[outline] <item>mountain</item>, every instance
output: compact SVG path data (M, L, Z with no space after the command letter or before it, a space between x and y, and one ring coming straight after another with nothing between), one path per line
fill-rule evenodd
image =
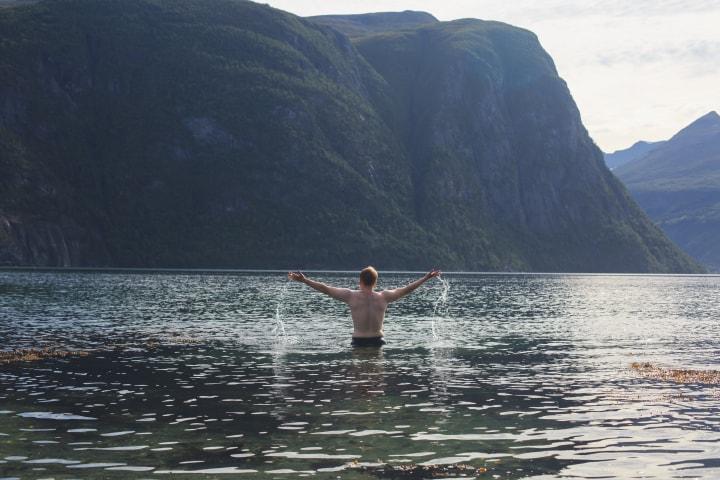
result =
M356 37L356 44L339 30L265 6L241 0L54 0L0 11L0 263L11 265L118 266L141 267L354 268L371 263L383 269L420 269L439 264L449 270L644 271L697 272L698 266L683 254L650 222L603 163L602 154L587 135L568 89L532 33L500 23L471 20L431 23Z
M618 150L612 153L604 154L605 162L608 167L612 170L631 161L642 157L665 143L664 141L653 142L639 141L629 147L630 148Z
M25 5L35 3L36 3L40 0L0 0L0 8L9 7L13 7Z
M552 61L531 32L500 23L475 20L460 20L429 25L408 31L391 32L358 38L356 48L389 83L395 116L389 121L404 143L415 166L412 179L416 189L415 207L425 228L440 227L440 231L455 231L448 241L454 251L472 251L478 238L486 238L489 249L501 243L521 265L531 265L534 270L612 271L667 270L666 258L679 262L672 268L692 268L657 232L628 197L625 191L603 164L602 155L587 134L565 83L559 77ZM463 222L462 218L481 219L473 223ZM449 216L451 210L461 215Z
M619 167L616 172L638 202L655 222L679 245L687 252L714 271L720 271L720 162L720 116L714 111L703 116L680 131L667 142L646 156Z
M316 23L332 27L350 37L358 37L381 32L394 31L404 29L408 29L439 22L436 18L430 14L425 12L411 11L405 11L401 12L388 12L364 14L346 15L327 15L308 17L311 20Z

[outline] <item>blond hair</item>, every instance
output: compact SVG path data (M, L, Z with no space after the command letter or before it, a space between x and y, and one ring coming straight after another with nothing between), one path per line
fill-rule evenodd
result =
M367 267L363 269L360 273L360 282L364 285L369 287L373 287L376 285L378 277L378 273L375 268L371 266L367 266Z

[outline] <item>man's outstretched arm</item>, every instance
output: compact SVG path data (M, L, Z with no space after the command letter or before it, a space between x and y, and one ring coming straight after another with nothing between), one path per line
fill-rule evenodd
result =
M396 301L410 293L419 287L429 279L439 276L441 273L438 269L433 269L421 278L403 287L391 290L386 290L381 293L388 303Z
M350 289L333 287L310 279L300 272L288 272L288 279L303 283L318 291L327 295L333 298L344 302L348 302L350 297L351 291Z

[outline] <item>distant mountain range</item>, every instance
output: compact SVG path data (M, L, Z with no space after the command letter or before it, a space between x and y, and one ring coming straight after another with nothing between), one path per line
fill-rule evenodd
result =
M624 183L638 202L658 225L679 245L688 253L714 271L720 271L720 117L714 110L695 121L683 129L666 142L662 143L647 153L618 167L615 172Z
M629 162L644 156L656 148L664 144L664 141L652 142L642 141L638 141L629 148L618 150L612 153L608 153L604 154L605 161L608 167L612 170Z
M501 23L468 19L442 23L422 11L304 18L244 0L47 0L34 5L0 8L0 265L285 268L356 268L371 264L384 269L504 270L622 272L694 272L702 270L651 222L604 164L601 152L590 139L566 84L532 32Z

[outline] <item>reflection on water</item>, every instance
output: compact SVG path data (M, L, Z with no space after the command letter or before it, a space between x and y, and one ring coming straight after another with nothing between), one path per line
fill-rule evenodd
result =
M435 339L431 328L439 289L435 283L389 308L385 331L389 342L383 349L349 348L351 328L347 307L275 275L48 274L0 272L0 336L3 349L50 346L93 350L90 356L0 366L0 478L147 478L193 472L202 478L290 478L310 475L317 478L376 478L372 469L357 471L356 466L458 463L488 467L487 478L718 478L720 471L720 393L713 385L676 384L640 377L627 367L635 361L698 369L718 368L720 285L719 277L589 276L454 276L442 319L442 338ZM321 279L352 287L355 276L325 275ZM389 288L405 282L409 277L391 274L380 278ZM291 341L277 341L279 319Z

